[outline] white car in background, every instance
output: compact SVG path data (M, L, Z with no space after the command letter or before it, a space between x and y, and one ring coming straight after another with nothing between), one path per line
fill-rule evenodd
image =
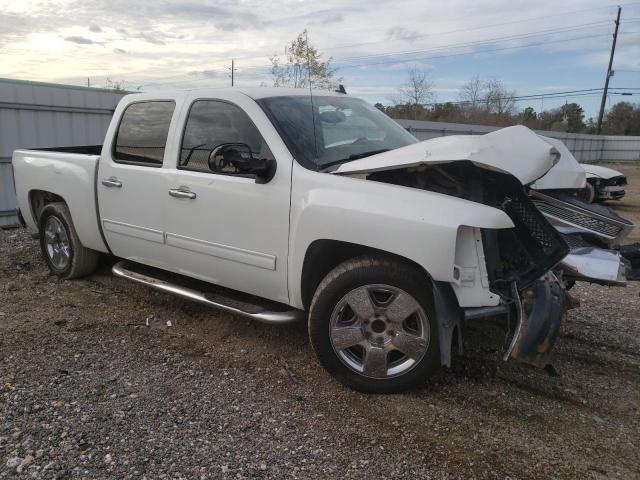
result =
M588 203L609 200L620 200L626 193L625 188L627 184L626 176L620 172L610 168L597 165L583 164L586 174L586 178L587 182L585 187L581 192L580 199Z

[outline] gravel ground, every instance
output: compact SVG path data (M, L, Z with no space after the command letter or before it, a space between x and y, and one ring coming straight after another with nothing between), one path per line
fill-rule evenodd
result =
M341 386L316 364L303 324L285 327L266 326L150 290L110 276L108 264L88 279L62 282L49 274L39 256L37 242L21 229L0 231L0 478L323 478L408 477L441 479L472 478L640 478L640 416L638 410L640 379L640 282L625 289L578 285L573 291L583 306L571 312L558 341L554 362L559 377L514 363L495 360L502 338L494 328L472 328L466 340L467 352L421 389L407 394L380 396L360 394Z

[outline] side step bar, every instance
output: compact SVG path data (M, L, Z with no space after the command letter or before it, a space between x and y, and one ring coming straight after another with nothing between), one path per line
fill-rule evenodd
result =
M273 324L283 324L295 322L303 319L307 316L304 311L293 309L278 311L270 311L261 306L230 298L223 295L203 292L132 270L130 262L124 260L119 262L112 267L113 274L119 277L125 278L163 292L169 293L239 315L251 318L264 323Z

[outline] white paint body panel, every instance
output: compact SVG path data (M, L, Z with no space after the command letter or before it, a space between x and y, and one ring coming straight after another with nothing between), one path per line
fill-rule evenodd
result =
M491 228L512 228L514 223L503 211L491 207L428 191L370 181L353 177L314 172L294 163L291 207L291 232L290 237L289 288L291 305L301 308L302 302L300 290L302 267L307 249L316 240L336 240L363 245L396 254L409 259L421 266L436 280L452 282L456 243L459 226ZM489 297L490 292L485 288L484 301L477 306L494 305L495 299Z
M172 263L166 259L165 233L167 224L168 196L170 173L163 168L120 163L115 162L112 155L114 139L124 110L133 103L151 99L148 95L128 95L118 105L106 136L98 169L98 175L96 187L103 231L106 241L115 256L163 268L167 268ZM170 132L180 128L178 124L177 115L183 103L183 94L177 95L154 95L153 100L171 101L175 103L174 112L170 127ZM100 182L111 177L122 183L122 187L118 188L105 186ZM170 155L173 139L170 133L165 150L165 159Z
M182 127L177 129L171 153L165 157L164 170L169 173L170 188L186 187L197 195L193 200L167 197L167 214L165 259L177 272L283 303L288 303L287 268L292 157L272 125L256 102L238 90L221 90L214 93L188 92L178 123L184 126L190 105L197 100L220 100L233 103L246 112L258 129L277 161L275 176L267 183L258 183L251 178L176 169Z
M12 161L15 175L16 194L18 207L22 212L28 227L33 231L38 231L37 219L34 218L30 203L30 192L37 190L53 193L64 199L67 204L73 219L79 239L86 247L103 252L107 252L107 248L100 235L95 197L95 171L99 157L95 155L86 155L29 150L15 150Z

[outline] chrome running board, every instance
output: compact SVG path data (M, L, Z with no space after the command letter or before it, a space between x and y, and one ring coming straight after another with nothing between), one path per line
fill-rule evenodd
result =
M263 306L219 294L206 293L136 271L131 268L138 265L124 260L119 262L112 267L113 274L119 277L125 278L163 292L172 294L232 313L251 318L264 323L273 324L281 324L290 323L306 318L306 312L280 304L277 305L283 307L283 311L271 311ZM141 265L140 268L148 268ZM274 302L264 301L270 303Z

